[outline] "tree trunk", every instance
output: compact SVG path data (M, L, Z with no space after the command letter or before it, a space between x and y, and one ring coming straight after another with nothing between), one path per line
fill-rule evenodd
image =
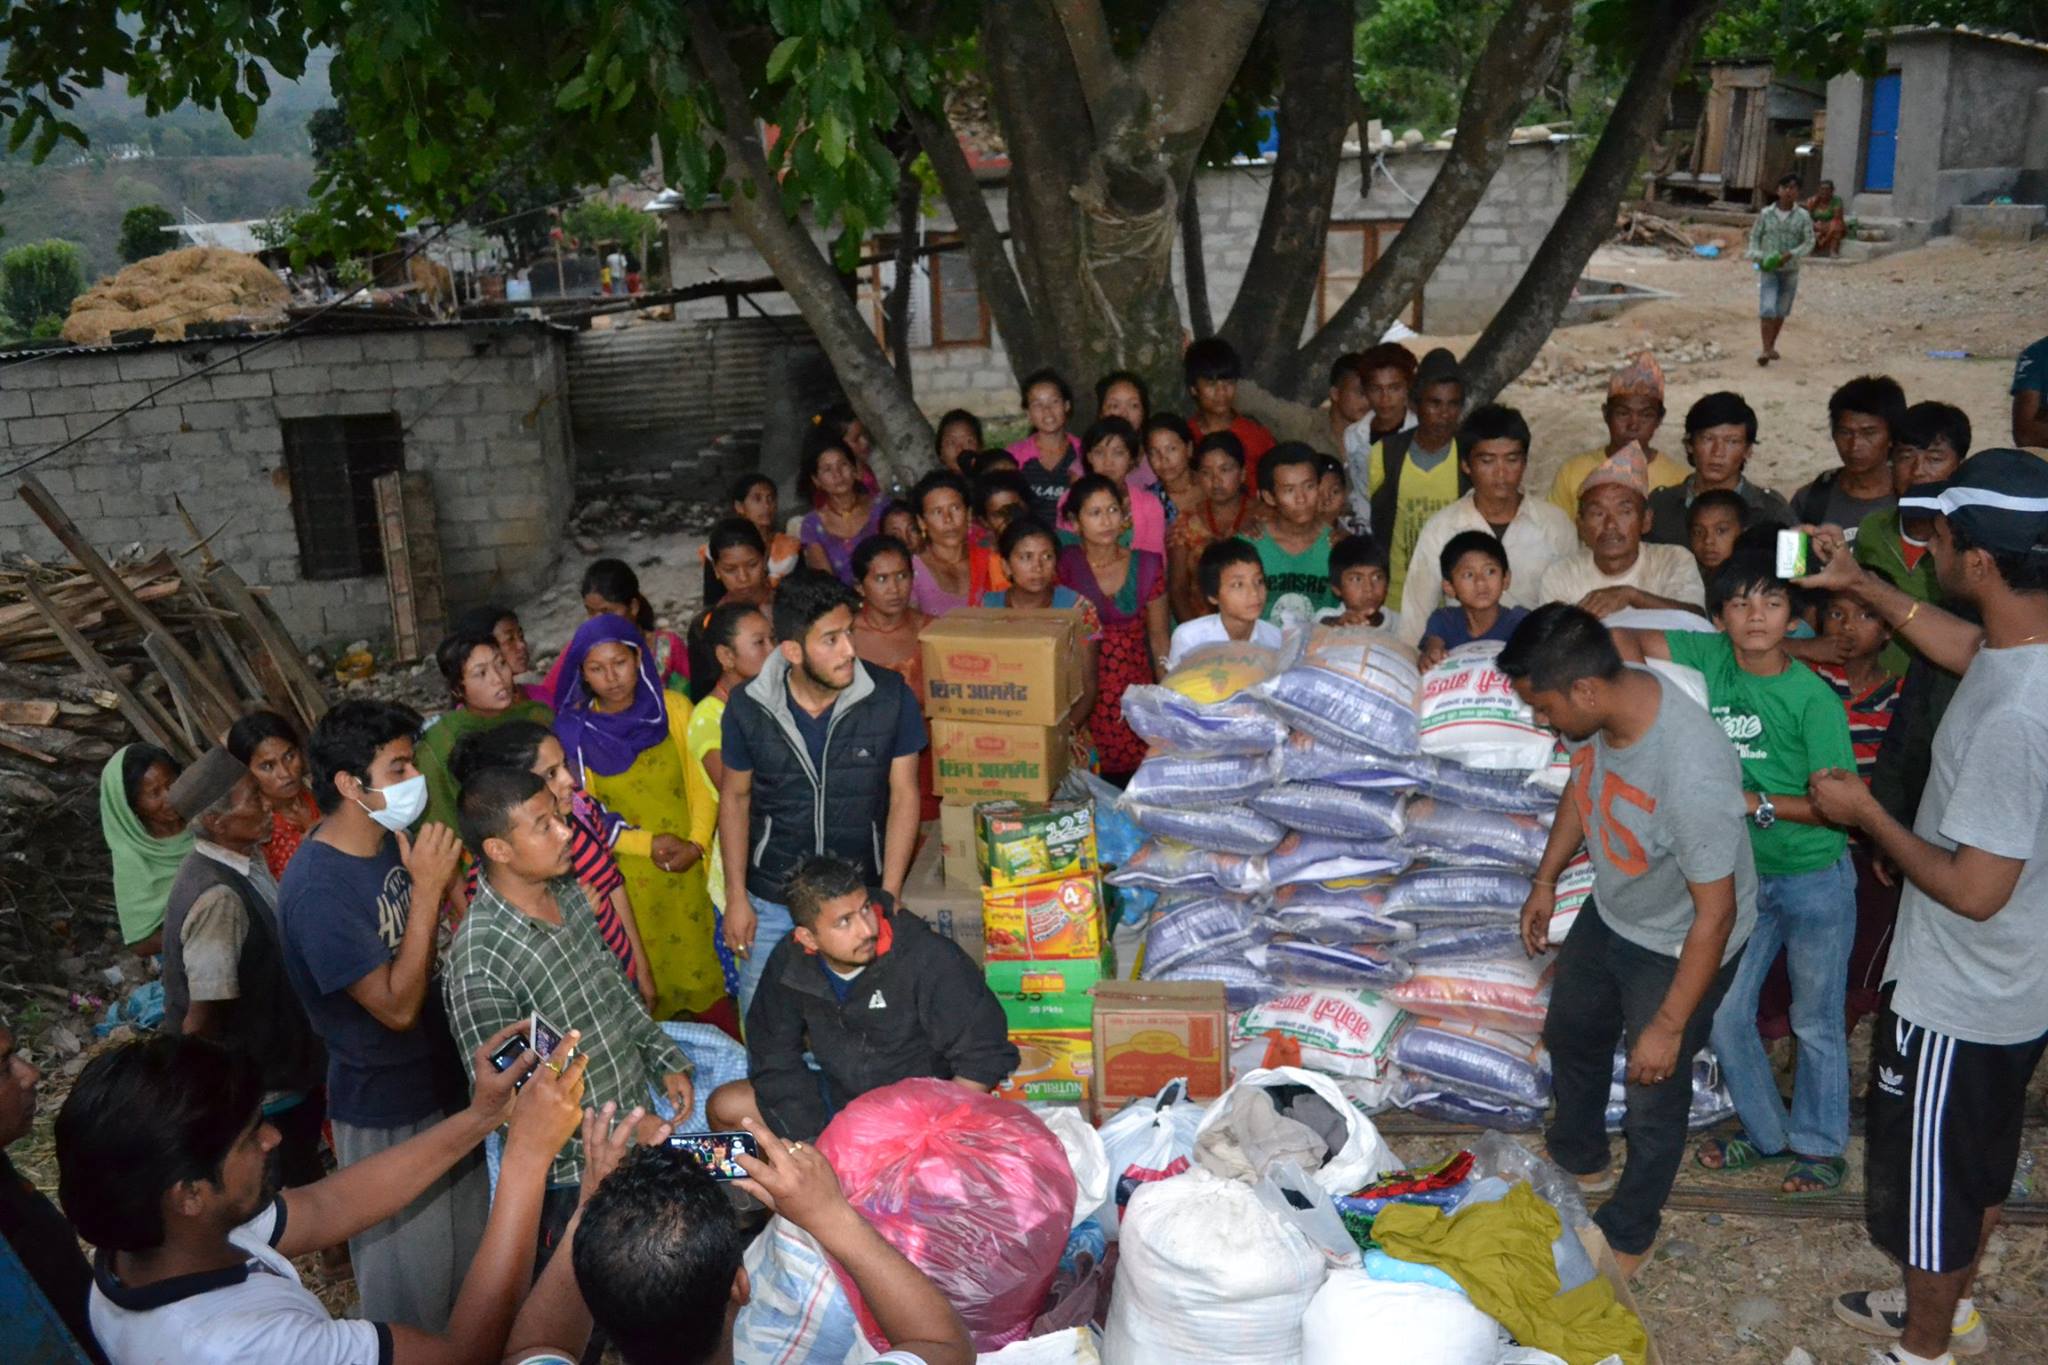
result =
M1673 83L1689 62L1701 32L1721 0L1665 0L1646 27L1647 37L1607 124L1580 179L1517 286L1465 358L1468 406L1487 402L1527 367L1551 332L1594 250L1612 233L1616 205L1630 186L1646 147L1661 124Z
M1323 397L1326 373L1339 355L1373 344L1432 274L1505 160L1509 139L1521 113L1549 77L1571 33L1572 0L1531 0L1507 7L1495 25L1464 89L1455 138L1435 179L1388 249L1349 297L1295 358L1289 395L1311 405Z
M906 140L906 145L897 148L898 166L897 206L898 228L894 254L892 283L883 300L884 329L894 367L905 388L914 392L915 385L911 359L910 318L918 255L921 195L921 186L910 169L917 150L915 142Z
M1197 178L1191 174L1183 199L1181 214L1181 238L1184 282L1188 303L1187 326L1192 337L1199 338L1214 334L1215 329L1211 307L1208 299L1201 216Z
M911 479L932 463L935 442L932 428L892 366L839 276L806 229L783 214L778 186L768 167L742 80L719 28L715 6L707 0L691 0L691 54L716 94L719 127L715 135L724 147L729 167L742 184L728 201L734 219L789 294L830 361L840 385L871 436L882 484Z
M1322 0L1278 0L1268 19L1283 84L1277 108L1278 149L1257 239L1222 332L1238 348L1252 376L1277 393L1289 391L1301 337L1317 290L1346 127L1352 105L1352 8Z

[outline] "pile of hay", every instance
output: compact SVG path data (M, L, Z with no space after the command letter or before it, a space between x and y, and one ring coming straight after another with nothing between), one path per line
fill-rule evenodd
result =
M126 267L76 298L60 334L65 341L82 345L106 345L115 331L151 327L157 340L181 340L190 324L205 321L245 320L258 328L283 325L289 294L282 281L255 257L221 247L192 247L158 255Z

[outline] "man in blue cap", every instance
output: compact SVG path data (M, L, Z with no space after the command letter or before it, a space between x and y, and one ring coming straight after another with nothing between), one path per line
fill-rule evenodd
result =
M1823 568L1802 585L1851 593L1881 615L1915 649L1963 679L1934 739L1933 769L1911 829L1888 814L1851 771L1814 774L1809 794L1833 823L1862 830L1907 879L1886 978L1894 993L1875 1030L1867 1128L1867 1220L1873 1240L1904 1266L1904 1288L1842 1295L1835 1313L1851 1326L1901 1340L1872 1360L1918 1365L1988 1350L1988 1335L1971 1296L1971 1283L2015 1174L2028 1086L2048 1044L2048 683L2048 463L2017 449L1976 453L1945 482L1915 487L1900 499L1901 513L1932 516L1931 550L1944 600L1969 605L1981 615L1982 627L1915 599L1854 562L1835 527L1812 528Z

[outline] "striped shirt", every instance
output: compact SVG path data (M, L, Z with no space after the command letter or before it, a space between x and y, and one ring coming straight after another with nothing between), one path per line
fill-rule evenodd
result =
M1814 664L1812 669L1833 689L1844 705L1859 776L1868 784L1871 779L1878 753L1893 718L1903 679L1889 674L1860 694L1856 693L1843 667L1831 664Z
M581 884L565 876L550 884L562 922L556 925L533 917L508 904L485 877L455 938L443 972L450 1027L459 1048L470 1054L500 1029L535 1013L558 1030L581 1030L580 1051L589 1057L584 1102L594 1108L613 1101L623 1110L648 1103L666 1073L694 1071L690 1059L647 1015L636 992L621 973L597 932L597 921ZM581 1178L581 1138L572 1138L552 1165L550 1184L573 1184Z
M620 966L630 979L636 966L630 940L611 897L625 882L611 849L628 823L593 798L579 791L572 799L572 810L566 822L571 832L569 851L573 875L587 890L604 945L619 959ZM472 902L476 897L480 878L478 865L472 860L466 875L466 892Z

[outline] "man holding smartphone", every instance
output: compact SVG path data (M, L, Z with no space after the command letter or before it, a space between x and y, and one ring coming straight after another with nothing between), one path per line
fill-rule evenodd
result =
M450 950L445 976L449 1015L456 1038L469 1046L527 1018L581 1031L580 1056L586 1059L593 1103L646 1104L651 1088L666 1095L679 1122L690 1117L694 1101L692 1060L644 1012L637 993L603 940L594 911L580 883L570 875L569 832L543 779L524 768L493 768L469 777L459 797L458 818L464 840L482 867L475 896ZM550 1254L575 1205L584 1160L580 1142L572 1139L555 1159L541 1229L543 1254Z

